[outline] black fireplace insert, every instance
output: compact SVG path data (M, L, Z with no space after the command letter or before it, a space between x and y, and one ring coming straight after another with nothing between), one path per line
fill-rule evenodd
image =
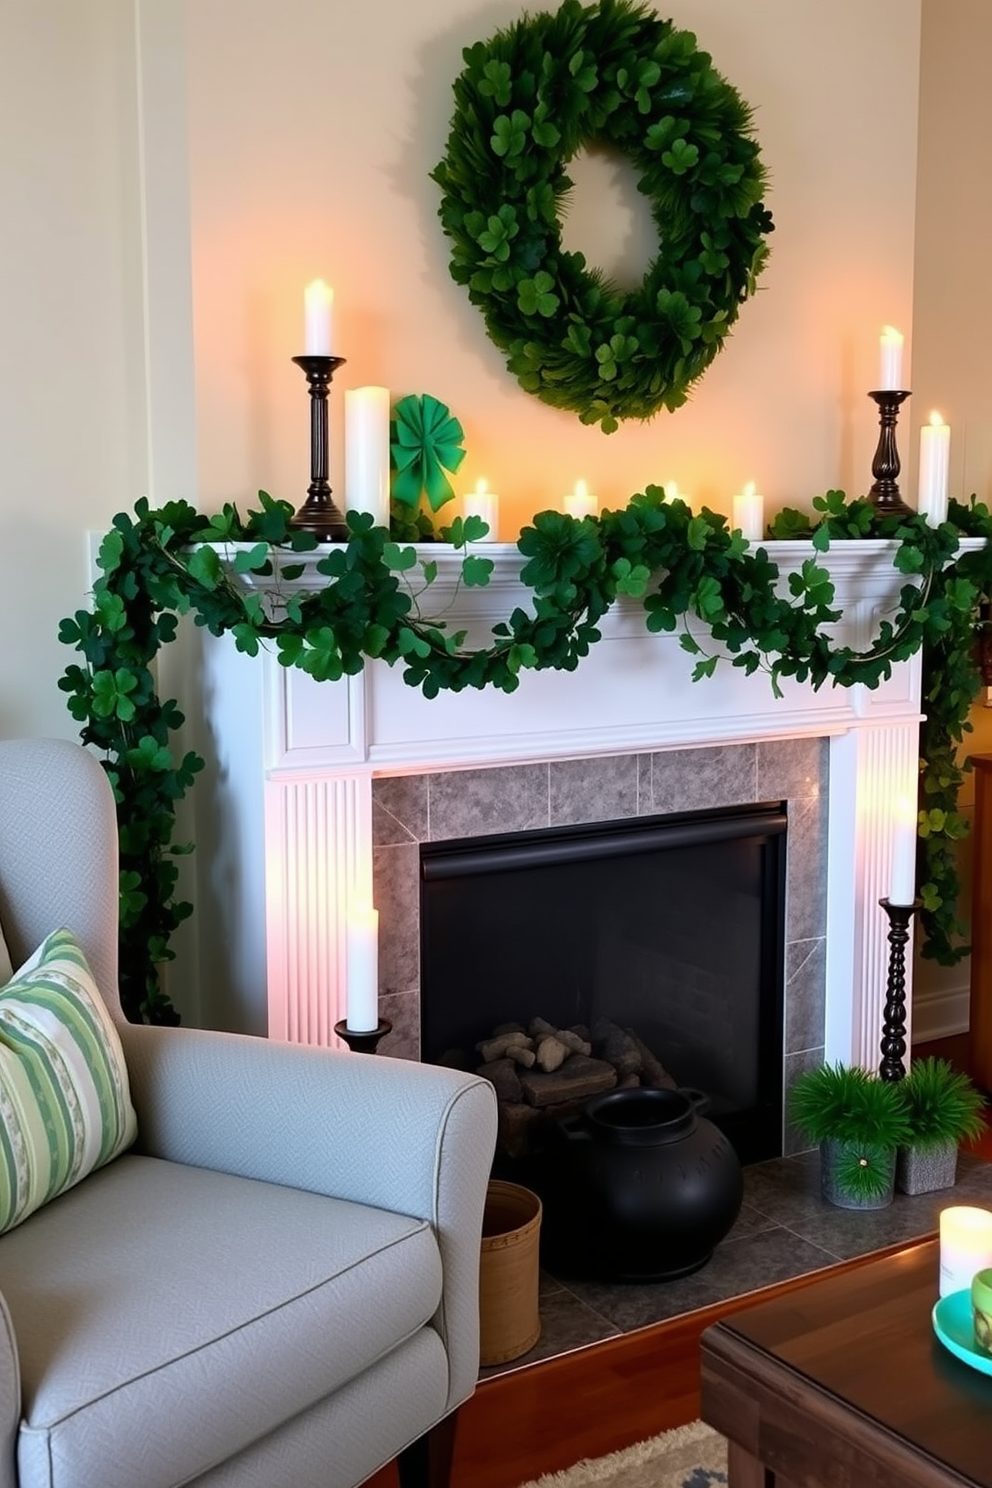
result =
M764 1160L782 1152L786 806L776 802L421 844L421 1058L454 1062L502 1026L542 1019L555 1027L588 1030L605 1019L637 1035L679 1085L703 1091L711 1102L709 1117L727 1134L743 1163Z

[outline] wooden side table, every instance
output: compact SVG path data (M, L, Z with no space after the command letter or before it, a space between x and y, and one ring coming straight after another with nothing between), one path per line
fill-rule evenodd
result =
M729 1438L729 1488L959 1488L992 1488L992 1378L951 1356L932 1332L931 1311L938 1294L939 1242L930 1240L838 1276L828 1276L787 1295L736 1313L704 1331L701 1340L702 1418Z
M970 992L969 1048L969 1071L975 1082L987 1091L992 1091L992 754L971 756L976 778L976 799L973 832L971 939L972 946Z

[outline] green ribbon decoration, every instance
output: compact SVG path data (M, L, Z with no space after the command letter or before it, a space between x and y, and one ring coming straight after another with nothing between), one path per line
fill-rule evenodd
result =
M463 427L447 406L429 394L406 396L394 405L391 423L391 457L394 470L391 491L397 501L415 508L425 490L431 510L435 512L456 494L444 471L456 473L465 456Z

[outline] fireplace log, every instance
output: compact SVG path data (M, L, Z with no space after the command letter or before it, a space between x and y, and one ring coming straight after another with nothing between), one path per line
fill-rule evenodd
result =
M564 1101L579 1101L615 1087L618 1073L613 1066L601 1060L577 1054L571 1056L560 1069L550 1073L535 1069L523 1070L519 1076L525 1100L535 1107L542 1108Z

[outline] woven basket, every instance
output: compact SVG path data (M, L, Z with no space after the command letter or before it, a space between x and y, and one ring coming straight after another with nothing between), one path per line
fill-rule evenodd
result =
M522 1186L499 1180L489 1181L482 1229L480 1276L480 1365L490 1366L514 1360L534 1346L541 1332L538 1304L539 1246L542 1205L537 1195Z

